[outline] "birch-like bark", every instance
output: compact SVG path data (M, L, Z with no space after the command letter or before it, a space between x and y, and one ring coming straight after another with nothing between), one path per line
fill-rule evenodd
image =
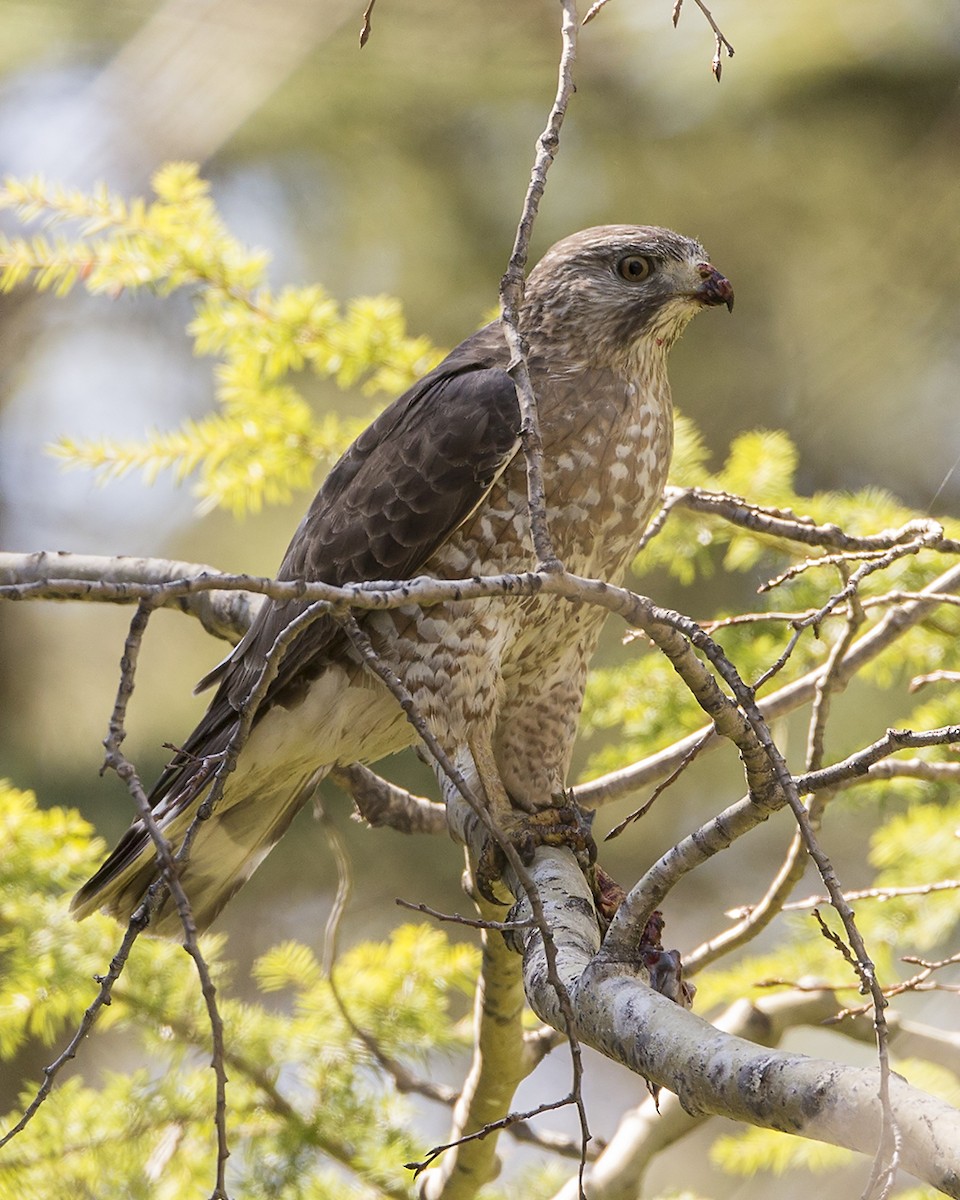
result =
M677 1095L684 1110L692 1116L721 1115L731 1119L873 1154L880 1136L879 1072L776 1051L728 1034L647 988L645 970L639 962L612 960L602 952L590 891L570 852L540 848L531 869L558 952L558 971L572 1002L578 1040ZM891 1100L902 1136L902 1167L950 1197L960 1198L960 1112L895 1078L891 1082ZM547 979L542 940L537 929L522 934L525 990L528 1003L546 1023L564 1028L555 990ZM522 901L514 915L522 920L529 912Z
M591 1200L634 1200L643 1193L644 1177L658 1156L710 1117L687 1114L674 1094L662 1091L657 1101L650 1097L624 1114L607 1146L588 1170L583 1184ZM821 1029L843 1006L833 991L824 989L812 991L793 990L763 997L757 1001L742 1000L732 1004L714 1023L718 1028L766 1047L778 1045L789 1031L803 1025ZM892 1043L901 1055L915 1054L946 1066L943 1056L958 1068L958 1039L933 1028L903 1021L895 1014L887 1014ZM837 1035L873 1044L876 1036L872 1020L865 1015L847 1019L831 1027ZM578 1200L577 1180L569 1179L554 1195L551 1200Z

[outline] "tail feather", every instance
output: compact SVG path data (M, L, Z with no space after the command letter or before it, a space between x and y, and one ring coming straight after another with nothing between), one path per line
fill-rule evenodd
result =
M179 876L199 929L205 928L246 880L286 830L314 787L335 762L374 761L413 742L414 732L390 693L351 668L326 668L295 705L270 705L258 718L209 820L200 823ZM163 774L149 797L155 819L176 855L236 728L239 714L218 695L210 709ZM155 847L142 821L132 824L108 859L75 896L71 909L79 920L100 908L126 923L159 873ZM175 905L167 897L151 922L148 932L175 937L181 928Z
M273 786L261 776L256 779L233 778L227 786L212 819L199 824L180 878L198 930L206 929L279 840L325 771L294 780L287 776ZM78 921L100 908L125 924L160 874L155 847L141 820L131 826L107 860L76 894L70 908ZM177 804L177 794L163 799L167 814L159 816L162 831L176 854L196 812L196 792L184 803ZM148 933L176 938L183 928L175 905L168 894L154 914Z

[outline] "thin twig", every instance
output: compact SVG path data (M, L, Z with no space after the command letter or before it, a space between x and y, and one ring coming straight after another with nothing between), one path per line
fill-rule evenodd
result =
M546 182L547 173L559 148L559 137L568 102L574 91L572 68L576 53L578 24L575 0L561 0L563 12L561 30L562 42L557 93L544 130L538 139L536 156L508 264L500 284L500 297L504 335L512 358L507 369L515 383L521 416L521 440L526 462L528 502L532 539L539 570L552 571L560 567L548 528L543 473L543 451L537 405L526 358L527 348L519 322L524 292L524 275L533 227Z
M665 489L665 502L670 504L671 510L682 509L713 515L748 531L822 548L848 552L867 551L883 551L898 543L913 540L919 535L931 534L930 547L951 555L960 553L960 541L944 536L940 523L928 518L913 519L901 527L865 536L848 534L835 524L818 524L810 517L798 515L789 509L758 505L732 493L718 492L696 487L678 488L670 486Z
M197 931L189 900L180 882L178 867L169 844L156 820L136 769L120 748L125 736L125 717L128 702L133 692L139 652L154 605L150 600L141 600L131 623L121 662L121 674L108 734L104 741L106 752L103 769L111 769L123 780L136 804L139 815L155 847L161 868L163 884L175 902L184 932L184 949L194 961L210 1025L212 1041L212 1066L216 1082L215 1125L217 1141L216 1181L211 1200L228 1200L225 1179L226 1164L230 1154L226 1125L227 1106L224 1031L211 972L199 947ZM130 927L141 924L134 913Z
M649 521L638 542L637 549L638 555L658 536L665 526L674 508L681 500L684 493L678 489L666 488L664 494L660 508L654 517Z
M617 837L631 824L644 817L663 792L679 779L682 774L691 764L713 735L714 730L712 726L687 752L670 775L660 782L651 795L640 807L629 814L606 834L604 840L608 841Z
M925 896L941 891L951 891L960 889L960 879L947 879L924 884L898 887L878 887L852 890L845 893L846 899L851 903L874 899L880 901L912 896ZM791 901L783 906L783 911L802 911L829 903L829 898L822 895L814 895L802 899ZM735 910L734 915L743 915L746 909ZM906 958L902 961L912 961Z
M870 574L887 567L902 556L913 555L926 548L936 548L943 540L943 529L937 522L926 522L928 527L911 540L880 550L851 550L838 553L809 558L792 565L775 577L759 586L758 591L762 593L773 589L813 568L844 564L853 561L861 561L861 567L853 574L845 587L833 595L819 616L812 619L813 625L817 624L855 591L861 581Z
M340 926L352 893L352 871L349 857L345 844L325 813L321 810L320 821L335 863L337 878L337 886L333 903L325 926L323 943L322 968L333 990L332 976L338 953L338 943ZM338 1005L340 999L335 995Z
M146 925L147 915L139 910L128 924L120 946L111 960L106 974L94 977L99 986L97 995L85 1011L72 1038L55 1060L43 1069L43 1081L33 1098L17 1122L0 1139L0 1149L25 1129L50 1094L57 1076L68 1063L75 1058L79 1047L93 1029L102 1009L111 1004L113 990L125 967L134 943Z
M814 791L844 784L866 775L870 768L892 754L904 749L957 744L960 740L960 725L952 725L924 731L888 729L883 737L837 763L813 772L802 774L796 778L796 785L801 793Z
M857 570L852 573L838 592L833 593L821 608L794 622L794 632L786 648L778 658L753 685L756 692L782 669L792 654L804 630L811 628L817 634L824 620L846 602L853 604L860 584L871 574L887 567L899 558L917 553L942 536L942 529L938 526L908 542L895 545L884 551L853 552L807 559L784 572L775 579L760 586L760 591L768 590L799 574L810 567L836 565L844 574L851 559L866 559Z
M223 1028L211 975L198 945L189 902L180 885L176 860L154 817L136 770L120 749L125 733L126 709L133 692L139 651L155 601L148 598L140 600L125 642L117 693L104 743L106 752L103 769L113 769L124 782L137 805L140 817L156 848L162 873L132 914L119 949L111 961L106 975L97 977L100 989L92 1004L86 1009L74 1036L59 1057L44 1070L44 1081L17 1124L0 1140L0 1148L25 1128L49 1095L56 1077L65 1065L75 1057L79 1044L92 1030L103 1008L110 1004L113 990L124 969L134 942L149 923L164 894L169 890L175 901L184 927L184 948L194 960L210 1022L213 1046L212 1066L216 1079L217 1178L211 1200L226 1200L225 1167L229 1152L226 1134L226 1078Z
M715 53L711 64L713 74L719 83L722 74L721 53L725 51L728 58L732 58L735 52L733 47L721 31L703 0L693 0L705 17L715 37ZM684 0L675 0L672 15L673 26L677 26Z
M376 0L370 0L363 14L362 20L362 24L359 36L359 47L362 49L367 42L372 31L372 13Z
M934 990L946 991L953 993L960 991L960 985L955 985L938 983L930 984L930 977L938 971L950 966L956 966L960 961L960 954L955 954L940 960L926 960L916 956L903 956L901 961L920 966L922 969L909 978L887 988L885 993L889 999L907 993ZM847 1007L838 1011L829 1023L839 1023L853 1016L861 1016L869 1011L870 1005L865 1006Z
M950 594L960 585L960 566L953 566L933 581L930 586L886 613L885 617L855 642L839 667L839 675L848 680L932 612L939 603L941 595ZM577 786L572 792L576 802L588 808L595 808L657 781L673 770L695 742L710 733L707 749L715 749L722 740L713 734L710 726L705 726L644 759ZM757 705L768 722L784 716L811 700L824 667L819 666L760 700Z
M596 0L588 10L581 23L584 26L591 22L607 4L610 0Z
M945 670L939 670L914 677L908 685L909 692L913 693L930 684L945 682L950 683L960 682L960 672Z
M415 1179L442 1154L446 1151L468 1142L483 1139L495 1132L509 1128L513 1124L527 1121L543 1113L567 1107L576 1102L576 1097L572 1094L557 1100L544 1103L524 1112L510 1113L499 1120L487 1124L480 1130L464 1135L453 1142L434 1146L422 1160L412 1161L404 1164L405 1168L413 1171Z
M491 930L503 933L519 931L536 927L533 919L517 921L496 921L466 917L456 913L444 913L424 903L414 903L398 897L394 902L400 907L427 915L440 922L451 923L482 930Z

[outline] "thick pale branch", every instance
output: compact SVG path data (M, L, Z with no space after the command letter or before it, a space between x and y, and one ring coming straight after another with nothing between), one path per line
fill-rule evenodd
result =
M645 1174L658 1155L689 1134L710 1118L708 1114L693 1115L685 1111L674 1092L664 1091L657 1097L650 1096L640 1104L624 1113L612 1138L588 1173L585 1182L589 1196L595 1200L634 1200L642 1194ZM761 1046L776 1046L793 1024L815 1022L818 1018L801 1015L791 1022L781 1007L778 1021L767 1016L767 1004L781 999L771 996L754 1003L744 1000L736 1002L711 1023L718 1029ZM568 1181L551 1200L577 1200L572 1183ZM802 1014L810 1013L811 1005L805 993L790 993L797 998ZM831 1007L823 1006L823 1017L834 1015L839 1007L835 1001Z
M709 1118L705 1115L694 1116L684 1111L675 1093L662 1092L657 1102L651 1097L623 1115L612 1138L589 1171L585 1181L589 1195L597 1200L634 1200L641 1193L644 1176L656 1157ZM778 1046L786 1034L800 1025L823 1029L823 1023L835 1017L842 1005L830 989L785 992L751 1001L738 1000L712 1023L719 1029L764 1047ZM888 1017L892 1047L900 1056L918 1056L947 1066L960 1073L960 1039L929 1027L902 1020L895 1012ZM873 1021L861 1015L831 1026L833 1033L866 1043L875 1041ZM576 1190L571 1180L554 1195L553 1200L575 1200Z
M540 849L531 870L557 944L559 970L573 1004L578 1038L608 1057L677 1094L684 1109L693 1116L717 1115L873 1154L882 1134L878 1072L766 1049L723 1032L646 987L641 964L607 959L602 952L589 892L573 857L566 852ZM902 1136L902 1167L950 1197L960 1197L960 1112L894 1078L890 1086L891 1101ZM542 1019L555 1025L560 1018L552 988L547 986L539 934L535 929L524 935L524 978L527 1000Z

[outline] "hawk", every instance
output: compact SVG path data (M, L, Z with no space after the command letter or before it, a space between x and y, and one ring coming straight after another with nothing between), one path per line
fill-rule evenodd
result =
M586 229L555 243L529 275L519 316L541 425L546 514L556 554L570 572L620 583L666 481L674 434L666 355L690 319L705 306L733 305L733 289L697 242L661 227L617 225ZM502 324L498 319L471 336L374 420L330 471L284 556L277 578L335 584L414 577L461 578L530 570L533 561L520 416ZM365 613L357 618L376 651L400 678L435 736L497 818L545 808L563 790L583 697L587 668L605 615L599 607L529 596L448 602ZM414 742L417 735L383 682L369 671L336 618L326 614L290 640L213 814L199 825L180 878L199 929L209 924L281 837L319 779L337 765L378 760ZM176 852L209 784L212 765L226 749L277 639L309 603L266 600L240 644L197 687L218 686L206 714L159 779L149 798L157 822ZM101 907L125 922L159 873L153 843L139 819L72 901L78 919ZM177 912L168 899L155 915L149 932L175 936L181 928Z

